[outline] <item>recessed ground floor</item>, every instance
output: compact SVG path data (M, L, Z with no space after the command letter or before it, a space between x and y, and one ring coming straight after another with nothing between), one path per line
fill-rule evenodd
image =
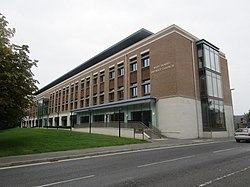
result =
M79 128L88 126L97 127L106 127L108 131L108 127L116 127L121 124L121 128L133 128L133 124L137 128L149 128L160 133L166 137L183 139L202 138L211 138L228 137L233 136L234 131L232 107L224 105L224 126L220 129L214 129L208 126L204 126L201 101L190 98L184 97L156 98L148 96L147 97L137 98L129 100L94 106L86 108L80 108L69 112L50 115L37 116L36 118L27 117L21 126L34 127L66 127ZM218 115L215 110L214 115L214 120L220 121L220 115Z

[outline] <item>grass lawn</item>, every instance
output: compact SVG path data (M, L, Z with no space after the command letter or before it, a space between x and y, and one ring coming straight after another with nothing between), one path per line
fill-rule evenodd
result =
M96 134L92 134L79 132L75 132L67 130L45 129L21 128L14 128L16 129L11 129L0 131L0 157L15 155L19 155L39 153L68 150L90 148L96 147L111 146L120 145L141 143L145 143L147 141L135 139L122 138L111 136Z

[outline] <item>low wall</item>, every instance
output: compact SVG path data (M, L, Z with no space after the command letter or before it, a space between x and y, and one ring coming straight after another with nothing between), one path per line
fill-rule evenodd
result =
M119 129L117 128L109 127L105 128L97 127L92 127L91 129L91 133L102 134L106 135L119 136ZM142 139L147 139L149 138L145 135L141 133L134 133L134 129L130 128L121 128L121 137L131 138ZM83 132L89 133L89 128L87 127L85 128L75 128L73 129L74 131Z

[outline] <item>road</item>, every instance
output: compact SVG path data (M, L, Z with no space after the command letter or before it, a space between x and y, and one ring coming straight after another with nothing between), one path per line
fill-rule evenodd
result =
M192 186L204 187L217 186L242 186L250 186L249 174L250 170L250 143L237 143L233 141L225 142L213 142L202 144L185 145L165 148L156 148L119 153L100 155L82 158L30 165L5 168L0 168L0 186L8 187L20 186L31 187L38 186L42 187L49 186L84 186L89 187L94 186L98 187L103 186L111 187L112 186L155 186L168 186L172 187L185 186L185 187Z

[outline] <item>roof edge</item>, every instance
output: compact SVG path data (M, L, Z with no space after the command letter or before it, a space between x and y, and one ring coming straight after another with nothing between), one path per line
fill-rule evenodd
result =
M48 84L37 91L34 95L37 95L45 91L69 78L86 69L117 53L122 50L144 39L153 34L152 32L147 30L143 28L142 28L125 38L108 48L94 56L88 60L79 65L75 68L69 71L53 81Z

